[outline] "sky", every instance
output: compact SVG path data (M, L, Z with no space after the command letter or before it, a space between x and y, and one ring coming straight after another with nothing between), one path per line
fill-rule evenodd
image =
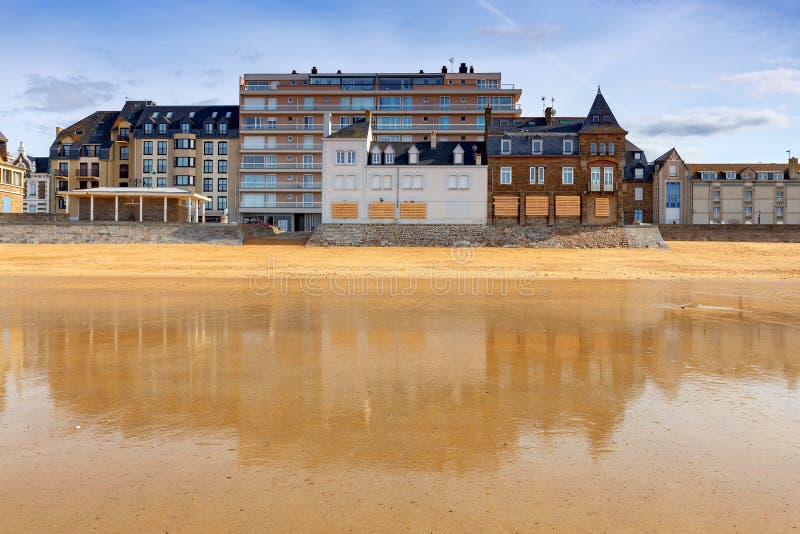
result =
M162 0L158 2L115 2L87 0L65 11L62 2L38 0L15 2L0 0L6 23L0 36L4 58L0 87L0 127L13 151L24 140L28 155L46 156L57 126L65 127L96 110L119 110L126 99L149 99L161 105L238 103L238 77L244 73L307 72L315 65L323 72L436 72L451 59L475 66L477 72L502 72L503 81L521 88L524 115L542 115L542 97L554 98L558 116L585 116L599 86L631 141L642 147L651 161L674 146L688 162L783 162L789 149L800 155L800 9L795 0L727 1L637 0L601 1L459 0L385 2L356 0L279 2L247 0Z

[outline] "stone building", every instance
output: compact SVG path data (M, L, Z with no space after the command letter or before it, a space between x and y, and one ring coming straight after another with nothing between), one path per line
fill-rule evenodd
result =
M53 176L49 172L49 158L43 157L31 157L27 155L24 144L20 143L17 156L14 161L14 165L24 168L25 172L24 179L24 188L23 209L24 213L42 214L53 213Z
M648 163L645 153L641 149L631 142L627 140L625 152L625 167L623 177L623 186L624 224L650 223L654 222L653 213L653 185L654 165Z
M23 213L24 179L25 168L14 163L9 154L7 147L8 140L0 131L0 213Z
M625 218L623 179L626 162L626 132L619 124L599 89L587 116L558 117L552 107L546 109L543 117L492 117L492 110L487 110L487 150L489 158L489 177L488 208L491 219L513 218L521 222L572 223L603 225L622 224Z

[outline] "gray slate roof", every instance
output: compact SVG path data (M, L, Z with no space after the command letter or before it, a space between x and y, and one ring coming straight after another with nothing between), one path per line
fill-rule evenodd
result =
M619 124L604 97L598 86L598 92L581 129L579 133L608 133L617 132L621 133L625 131Z
M485 148L485 143L468 141L454 142L437 142L436 148L431 148L431 142L404 143L388 142L373 142L370 147L370 153L376 145L384 152L390 145L395 152L395 165L401 166L409 164L408 152L414 145L419 152L418 165L453 165L453 152L459 144L464 151L464 165L475 165L475 154L482 154L482 164L486 165ZM368 158L368 164L371 165L371 158Z
M369 127L368 123L364 120L360 120L353 123L346 127L335 132L328 136L328 138L343 139L366 139L368 133Z
M209 137L237 137L239 126L239 106L148 106L141 111L133 128L137 137L152 137L144 133L144 124L149 122L154 125L163 123L167 124L167 134L169 135L180 132L181 124L188 121L190 125L190 131L200 138L210 136L204 133L204 123L209 122L216 124L225 122L228 126L227 134L221 135L216 128L214 133ZM154 126L153 137L159 137L156 126ZM225 116L230 112L230 117ZM216 118L212 115L216 112Z

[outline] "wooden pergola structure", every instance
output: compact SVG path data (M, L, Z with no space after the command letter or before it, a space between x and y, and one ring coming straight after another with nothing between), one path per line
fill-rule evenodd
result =
M95 198L114 198L114 221L119 223L120 205L120 199L129 203L138 204L138 222L144 222L144 199L163 199L163 221L168 223L168 200L172 199L187 202L188 212L187 222L205 222L205 203L211 201L209 197L187 190L176 188L153 188L102 187L96 188L59 192L58 195L65 197L67 214L69 211L70 198L88 198L90 203L89 214L89 221L95 221Z

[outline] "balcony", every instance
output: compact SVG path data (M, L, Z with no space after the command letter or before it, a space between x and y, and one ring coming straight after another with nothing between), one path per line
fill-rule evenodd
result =
M296 163L241 163L240 170L297 170L308 171L321 170L322 166L322 163L303 163L300 162Z
M254 202L250 201L246 202L242 201L239 206L244 209L250 209L254 208L259 209L321 209L321 202L316 201L314 202L294 201L280 202L270 202L266 200L262 202Z
M241 105L241 111L245 113L252 112L352 112L358 113L368 109L379 112L443 112L447 113L468 112L475 112L484 113L486 105L470 104L453 104L443 106L439 104L388 105L378 105L367 108L355 107L348 105L327 104L308 106L304 104L293 104L289 105ZM521 105L492 105L492 111L507 111L522 112Z
M320 181L312 182L303 181L281 182L271 182L267 181L261 182L256 182L250 181L240 183L240 190L312 190L321 189L322 185Z
M423 124L377 124L373 126L373 132L430 132L434 131L439 132L462 132L466 131L473 132L482 132L485 128L484 124L478 123L458 123L446 124L437 123ZM348 126L347 125L333 125L331 130L335 132Z
M116 133L114 136L115 141L124 142L128 142L129 140L129 134Z
M240 86L243 92L261 92L274 91L278 90L279 85L276 83L269 84L248 84Z
M245 132L250 131L274 131L278 132L283 131L316 131L320 132L324 129L322 124L245 124L241 126L240 130Z
M99 169L95 170L75 170L74 175L77 178L94 178L99 180Z
M300 152L321 151L322 147L322 143L312 143L282 144L274 143L272 144L265 143L261 144L248 144L242 145L240 150L241 152L254 151Z

